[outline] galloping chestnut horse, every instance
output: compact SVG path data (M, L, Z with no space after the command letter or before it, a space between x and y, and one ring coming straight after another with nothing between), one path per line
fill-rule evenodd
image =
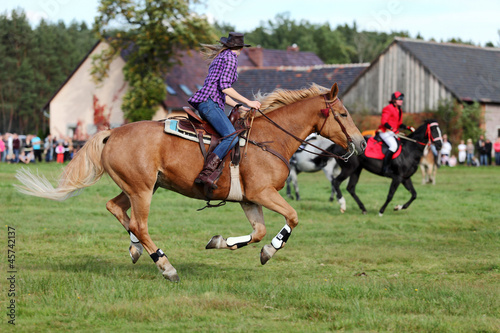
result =
M26 170L19 172L16 176L25 186L17 186L22 193L57 200L64 200L80 189L94 184L106 171L123 192L107 203L107 208L119 221L130 234L131 242L129 251L134 263L138 260L144 247L165 278L172 281L179 281L177 272L165 255L154 243L150 237L147 224L151 200L156 188L162 187L196 199L207 200L202 187L194 184L194 180L203 166L203 158L198 143L164 133L164 122L143 121L100 132L90 139L65 168L58 187L54 188L45 178L41 178ZM286 163L305 138L313 132L317 132L353 153L362 153L366 143L343 104L337 97L338 88L336 82L330 90L313 84L310 88L295 91L277 90L265 96L261 96L264 116L255 117L250 133L248 150L240 163L240 182L243 195L240 203L253 229L250 235L225 238L221 236L213 236L206 248L229 249L233 250L262 240L266 233L262 206L285 216L286 224L270 244L266 244L261 251L261 263L265 264L287 241L292 231L298 224L298 214L277 191L284 187L289 171ZM230 189L230 176L229 163L225 163L223 174L217 183L218 187L213 193L212 200L226 200ZM126 213L131 208L130 218Z
M350 177L347 187L347 190L356 201L363 214L366 214L366 208L354 191L363 168L373 173L378 175L392 178L392 180L387 198L385 202L378 212L381 217L390 202L399 185L402 183L411 194L410 200L403 205L396 206L393 210L407 209L416 198L417 194L412 183L411 176L417 171L421 157L425 147L429 142L433 142L439 151L442 146L442 142L441 131L438 124L435 120L427 120L418 128L405 139L401 139L401 153L397 158L393 159L390 168L390 172L387 176L382 174L382 160L367 157L363 154L358 156L354 156L347 161L337 160L342 170L340 174L334 179L332 183L337 193L337 199L341 207L340 209L342 213L346 210L345 199L340 190L340 185L346 178ZM334 152L340 154L343 150L339 147Z

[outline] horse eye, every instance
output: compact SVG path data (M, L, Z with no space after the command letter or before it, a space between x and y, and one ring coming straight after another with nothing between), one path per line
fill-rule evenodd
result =
M341 117L347 118L348 114L346 113L344 114L340 114Z

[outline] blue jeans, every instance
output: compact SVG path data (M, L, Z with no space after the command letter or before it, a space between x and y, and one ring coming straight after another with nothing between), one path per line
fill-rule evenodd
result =
M467 154L467 165L470 166L472 165L472 161L473 161L474 154L468 153Z
M197 109L204 120L208 121L221 137L225 137L214 150L214 152L220 159L224 158L228 151L234 147L238 141L238 139L234 128L229 119L219 105L209 98L208 100L197 105Z
M488 164L488 155L486 154L481 154L480 157L480 165L483 166L487 166Z

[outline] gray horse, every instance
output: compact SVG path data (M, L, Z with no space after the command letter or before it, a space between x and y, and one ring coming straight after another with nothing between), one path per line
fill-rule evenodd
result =
M290 173L286 181L287 195L289 198L294 199L291 190L290 182L292 183L295 189L295 196L296 200L300 200L300 197L298 183L298 174L302 172L312 173L323 170L327 179L331 183L334 178L340 174L341 170L334 157L321 156L322 152L318 149L309 145L302 145L293 155L290 161ZM333 142L319 135L314 134L304 140L328 152L332 153L335 145ZM333 202L336 192L332 184L332 192L329 200Z

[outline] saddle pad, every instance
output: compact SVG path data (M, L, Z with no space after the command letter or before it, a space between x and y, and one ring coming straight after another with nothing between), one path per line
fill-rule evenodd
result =
M199 142L199 140L195 133L186 131L180 129L178 125L179 121L175 119L165 119L164 132L178 136L185 139L196 142ZM203 143L209 145L211 140L211 135L203 135ZM239 144L242 148L246 144L246 140L240 137Z
M383 143L384 142L375 140L374 137L370 137L367 142L367 146L364 153L366 157L383 160L381 159L383 159L385 155L382 150ZM401 151L401 144L399 144L397 151L393 154L392 159L396 158L400 155Z

